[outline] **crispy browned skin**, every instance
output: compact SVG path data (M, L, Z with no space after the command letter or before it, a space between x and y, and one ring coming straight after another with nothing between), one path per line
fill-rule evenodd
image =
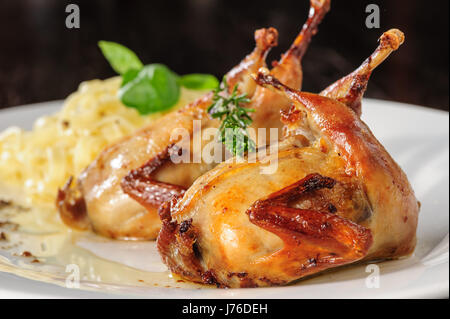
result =
M265 155L254 162L238 163L228 160L197 179L186 192L161 208L162 228L158 238L158 248L164 261L172 271L189 280L212 284L222 287L247 287L281 285L330 268L363 260L377 260L381 258L396 258L410 254L414 250L419 207L413 191L404 173L353 110L349 106L355 101L347 100L348 105L327 97L290 89L271 75L260 72L256 78L257 83L285 95L294 105L283 117L288 135L279 144L278 154ZM260 168L268 164L267 157L277 157L278 170L272 175L261 174Z
M309 174L305 178L274 193L270 194L267 198L256 201L247 211L250 222L278 236L284 243L283 249L275 253L277 258L291 262L290 269L291 276L304 276L325 269L358 260L365 256L372 243L372 238L370 230L336 214L337 208L330 202L327 210L306 209L289 207L289 204L297 201L302 198L309 199L312 192L325 188L332 189L336 183L334 179L316 174ZM285 263L284 268L289 264Z
M60 216L63 222L68 225L72 225L73 228L80 229L84 229L89 227L90 222L86 214L86 206L85 202L78 192L77 188L71 188L73 177L70 177L66 183L62 188L58 190L56 202L58 209L59 207Z
M219 122L211 118L206 110L211 103L212 93L178 111L170 113L138 132L107 148L78 178L76 188L67 187L60 191L58 206L63 218L70 226L85 229L90 226L99 234L114 238L155 239L161 226L157 213L158 207L172 196L182 194L193 182L197 177L214 167L216 163L188 163L174 164L169 160L171 152L177 152L185 147L180 140L171 138L172 132L183 127L192 137L195 130L219 126ZM256 49L226 75L230 89L237 85L241 93L246 93L251 98L250 107L256 110L252 115L254 128L271 128L281 127L278 112L289 104L281 102L285 98L260 87L256 89L256 85L250 76L265 65L265 60L268 50L277 44L277 31L272 28L258 30L255 34ZM316 9L310 13L310 17L291 47L282 58L280 62L272 71L288 82L292 87L300 88L302 80L301 59L319 23L329 8L329 0L314 1L310 4ZM69 216L75 213L75 207L70 204L81 202L85 203L86 210L83 215L77 210L77 217L84 222L77 223ZM202 124L194 129L193 120L199 120Z

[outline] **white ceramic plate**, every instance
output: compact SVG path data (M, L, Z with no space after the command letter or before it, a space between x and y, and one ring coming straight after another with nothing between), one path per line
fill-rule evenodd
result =
M43 267L38 273L21 268L22 264L16 260L10 259L9 273L0 273L0 297L20 298L27 297L122 297L137 296L153 298L396 298L449 297L449 291L449 138L449 112L436 111L416 106L384 101L366 99L363 104L363 118L377 137L406 172L422 205L419 221L417 247L413 256L401 260L378 263L380 274L378 288L367 288L368 276L374 273L366 272L368 265L357 265L343 268L285 287L250 289L223 289L171 288L122 285L116 281L111 283L88 280L81 281L81 290L58 287L64 285L64 280L57 276L57 269L53 275L50 268ZM122 244L106 243L96 245L94 239L94 244L88 247L92 254L118 262L126 263L131 270L136 269L145 270L149 267L160 269L163 265L159 263L152 243L145 243L128 248ZM29 128L38 116L56 111L61 105L60 101L9 109L0 112L0 131L11 125ZM46 277L46 283L38 282L42 276ZM5 258L6 254L0 250L0 258ZM125 258L120 252L127 251Z

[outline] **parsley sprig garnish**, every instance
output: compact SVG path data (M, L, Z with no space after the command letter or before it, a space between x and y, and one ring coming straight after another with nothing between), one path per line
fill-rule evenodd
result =
M233 155L243 156L245 152L255 152L255 143L249 136L247 128L253 121L248 113L256 111L254 109L246 108L241 106L250 102L250 99L248 98L246 93L239 94L237 85L235 85L230 94L226 78L224 77L220 86L214 90L213 102L208 109L208 111L213 118L218 118L222 121L219 130L219 134L218 138Z

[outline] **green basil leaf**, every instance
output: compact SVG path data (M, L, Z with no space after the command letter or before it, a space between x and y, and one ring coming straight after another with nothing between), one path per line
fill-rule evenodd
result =
M180 77L180 85L189 89L198 90L206 90L215 89L219 86L219 82L217 78L215 76L207 74L189 74Z
M121 87L125 86L127 83L135 79L138 75L140 71L141 70L133 69L129 69L129 70L125 72L122 76L122 82Z
M135 69L139 70L143 67L142 63L133 51L122 45L114 42L104 41L99 41L98 44L103 54L110 64L113 69L119 74L124 75L129 69Z
M164 65L158 64L151 64L142 68L142 69L135 78L125 84L119 91L119 96L122 102L126 105L137 109L142 114L147 114L166 110L175 105L179 99L180 95L180 87L178 83L178 76Z

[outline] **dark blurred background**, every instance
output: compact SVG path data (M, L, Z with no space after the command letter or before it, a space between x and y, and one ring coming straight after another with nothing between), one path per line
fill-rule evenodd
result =
M119 42L133 49L144 63L162 62L180 74L198 72L215 74L219 78L253 49L253 31L261 27L272 26L277 28L280 35L278 48L272 50L268 61L277 59L295 37L306 18L309 5L308 0L286 1L236 1L232 0L138 1L103 0L68 1L58 0L1 0L0 5L0 108L35 102L62 99L75 90L81 81L114 76L113 72L97 47L97 41L102 39ZM447 110L449 106L448 0L390 0L386 1L334 0L330 11L323 22L304 59L304 90L317 92L355 68L373 51L382 32L394 26L406 33L406 43L374 72L366 96L411 103ZM78 4L81 12L81 29L69 29L65 28L66 6L70 3ZM371 3L378 4L381 10L381 29L366 29L366 6Z

